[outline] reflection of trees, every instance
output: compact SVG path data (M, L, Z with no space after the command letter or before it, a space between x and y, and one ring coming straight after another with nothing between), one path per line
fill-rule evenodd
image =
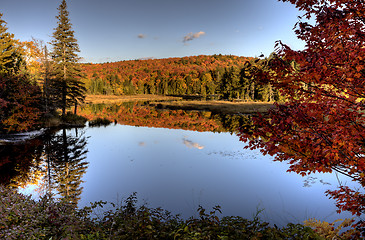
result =
M42 141L36 139L30 141L26 144L22 143L11 145L0 145L0 184L13 188L22 187L26 186L28 184L36 184L40 178L41 173L41 164L42 160L41 158L43 150Z
M48 194L54 193L69 202L75 204L79 201L82 190L81 184L83 174L87 171L88 164L85 160L87 151L86 147L87 141L82 132L79 137L77 131L75 137L67 129L63 129L57 133L47 133L40 138L20 144L10 145L0 145L0 184L13 188L24 187L34 184L38 186L38 190L47 191Z
M226 132L235 133L237 133L239 129L243 127L243 126L246 127L250 128L252 126L252 122L251 115L247 115L239 114L241 115L223 114L217 114L213 116L216 120L220 122L223 128Z
M87 151L86 147L87 143L86 138L82 134L78 137L67 133L66 129L61 129L63 130L46 141L45 146L46 159L47 179L48 190L54 190L65 200L76 205L78 203L82 190L81 184L83 174L87 171L88 164L85 160Z
M208 111L192 111L160 109L156 109L143 103L133 102L124 102L126 103L114 104L96 104L84 105L78 113L91 121L99 118L117 122L121 124L136 126L158 127L176 129L180 129L198 131L227 132L233 133L237 132L240 127L252 124L250 115L215 114Z
M175 129L181 129L199 131L209 131L220 132L223 130L217 121L211 117L210 113L203 112L176 110L157 110L153 107L148 106L135 102L129 102L127 103L105 105L104 108L100 109L101 105L95 106L93 105L83 106L79 112L80 115L85 117L90 120L94 120L98 118L107 119L112 122L114 121L124 125L138 126L157 127Z

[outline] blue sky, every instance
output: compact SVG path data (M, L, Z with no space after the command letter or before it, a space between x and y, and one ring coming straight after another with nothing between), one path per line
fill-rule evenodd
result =
M181 57L194 55L229 54L240 56L258 56L262 53L269 55L274 49L275 40L281 40L295 49L303 49L304 43L297 39L292 29L297 20L299 13L292 4L279 2L275 0L102 0L67 0L68 8L72 25L81 50L79 54L83 62L101 62L153 58ZM33 37L44 41L49 42L57 22L55 17L58 13L57 8L62 0L0 0L0 11L3 15L3 19L7 22L8 31L14 33L15 37L21 40L29 40Z

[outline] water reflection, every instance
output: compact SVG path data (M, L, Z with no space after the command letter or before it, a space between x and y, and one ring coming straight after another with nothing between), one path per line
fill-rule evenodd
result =
M183 144L189 148L192 148L201 149L199 150L204 149L204 146L203 146L198 143L192 141L185 138L183 138Z
M0 145L0 183L11 188L23 187L29 184L37 184L43 173L41 169L42 158L43 152L43 145L41 140L33 140L26 143L28 144L4 145Z
M172 110L166 110L156 109L145 103L137 102L122 103L109 105L101 104L96 105L92 104L81 107L79 114L91 120L94 120L98 118L107 119L112 122L117 122L122 125L139 126L189 130L203 132L207 131L212 132L225 132L236 133L239 127L244 126L251 123L251 116L247 115L212 114L211 112L192 111Z
M146 201L153 207L162 207L175 213L181 213L185 218L195 214L199 204L208 209L218 204L222 206L225 215L237 215L248 218L255 214L256 208L265 209L263 219L282 226L289 222L300 222L311 217L329 221L342 217L349 217L345 214L338 215L333 201L327 198L323 193L328 189L335 189L338 184L338 177L332 174L315 174L305 178L294 174L286 173L287 167L285 163L272 162L272 157L264 156L258 151L245 150L236 133L238 126L250 125L250 116L210 114L206 112L158 111L141 104L130 103L107 106L89 106L82 109L81 114L91 119L104 118L121 123L104 127L87 127L83 129L63 129L43 136L26 144L10 146L0 146L0 177L2 183L14 188L35 185L40 192L51 194L81 207L86 206L91 202L104 200L116 203L136 191L140 199Z
M221 205L224 215L237 215L248 218L252 217L257 208L264 209L262 217L266 220L281 226L289 222L301 222L306 219L313 217L323 220L332 221L338 218L350 216L345 214L338 215L333 201L327 198L324 193L328 188L335 189L337 185L337 176L329 174L316 174L311 176L319 180L308 187L303 186L305 178L293 173L286 173L287 167L286 163L272 162L272 157L263 155L258 151L244 150L242 145L237 136L229 133L220 133L189 131L183 130L116 125L105 128L89 128L85 130L90 137L88 146L90 150L88 154L89 168L84 177L85 183L80 205L84 206L93 201L104 200L116 202L134 192L138 192L138 197L142 202L146 201L151 207L162 207L174 213L180 213L187 218L195 214L198 206L202 205L208 209L216 205ZM205 148L199 149L195 147L188 148L184 143L183 139L190 141L189 145L196 143ZM319 179L332 184L323 185Z
M80 186L82 182L82 178L88 167L88 162L85 161L87 151L86 147L87 143L86 138L81 131L80 135L77 131L75 137L67 133L66 129L62 129L59 133L52 136L45 141L45 152L47 159L47 180L48 182L47 191L54 191L65 200L72 203L77 204L80 199L80 196L82 192L82 187Z
M26 189L32 188L40 194L50 194L76 205L80 199L82 191L81 183L83 182L82 178L88 167L88 162L86 161L87 143L84 133L74 129L74 135L71 130L63 129L57 132L49 132L37 139L26 143L13 145L1 145L0 170L1 184L13 188L21 188Z

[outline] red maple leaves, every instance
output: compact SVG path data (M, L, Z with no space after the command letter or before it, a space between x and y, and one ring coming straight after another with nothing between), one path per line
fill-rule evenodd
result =
M328 1L314 0L289 0L300 9L306 11L304 17L315 17L315 24L311 24L301 21L297 23L295 31L298 37L306 42L306 48L301 51L295 51L281 42L277 42L277 53L279 57L272 59L269 64L273 71L265 76L265 80L270 79L273 85L282 89L282 93L287 97L287 102L278 105L265 117L255 118L255 127L252 134L242 130L240 136L242 141L249 141L248 148L261 148L264 153L274 155L277 161L289 161L290 165L289 171L293 171L303 175L313 172L330 172L335 170L351 177L362 185L362 189L356 190L343 186L337 191L326 192L336 200L339 211L346 210L358 215L364 214L365 205L364 198L365 176L365 55L365 2L361 0L332 0Z

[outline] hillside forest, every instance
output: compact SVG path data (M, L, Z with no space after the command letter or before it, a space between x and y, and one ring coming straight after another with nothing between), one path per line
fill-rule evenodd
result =
M267 59L251 58L228 55L215 55L209 56L202 55L179 58L155 59L123 61L110 63L96 64L82 64L82 68L85 74L84 82L90 94L120 95L143 94L174 95L196 95L203 98L233 100L238 99L248 101L270 101L279 100L280 96L278 91L272 88L271 84L256 84L254 75L257 69L268 69L267 63Z

